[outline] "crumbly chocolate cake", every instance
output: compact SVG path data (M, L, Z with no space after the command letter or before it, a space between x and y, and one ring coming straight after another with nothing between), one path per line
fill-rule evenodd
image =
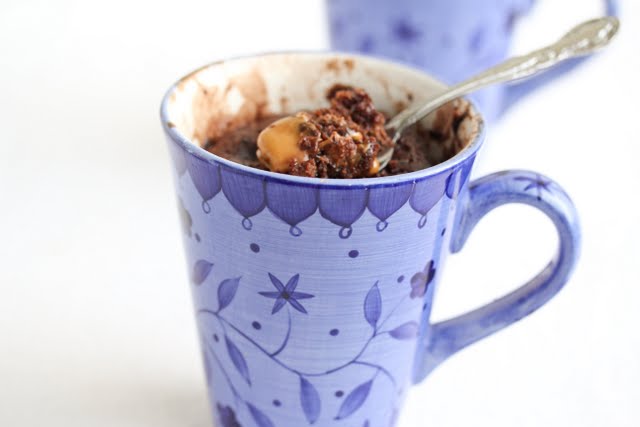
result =
M469 103L463 100L456 100L442 107L433 117L427 126L411 126L397 142L393 158L383 171L376 171L378 153L392 143L384 128L386 117L376 110L370 98L364 90L336 84L326 94L331 106L308 112L298 112L295 117L300 118L298 146L306 155L303 161L291 160L285 173L293 175L324 178L356 178L402 174L430 167L452 157L466 144L467 140L459 131L463 122L472 123ZM244 126L230 130L220 137L209 140L205 148L214 154L245 165L261 169L267 169L256 156L258 135L283 115L266 115Z

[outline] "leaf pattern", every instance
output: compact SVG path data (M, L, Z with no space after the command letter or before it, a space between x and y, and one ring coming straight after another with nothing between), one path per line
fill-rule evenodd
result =
M373 378L355 388L345 399L342 404L335 419L340 420L348 417L361 407L366 400L370 392L373 381Z
M250 386L251 384L248 367L244 357L240 351L234 343L225 335L225 340L226 346L229 356L237 370L240 374L246 381Z
M275 357L287 346L291 329L291 317L294 310L287 310L288 328L283 344L274 352L270 352L260 343L219 313L232 303L239 289L241 277L222 279L217 288L218 310L199 308L198 313L218 318L223 328L212 336L216 343L221 341L219 334L222 332L228 357L241 379L235 373L227 371L213 349L211 354L219 365L230 388L237 406L240 402L246 407L252 418L254 427L275 427L269 412L264 412L251 404L239 391L235 383L245 381L251 388L252 382L248 364L243 352L252 351L243 347L243 351L235 343L228 334L227 325L237 333L243 344L252 345L299 379L299 392L300 408L308 425L320 424L323 406L321 395L316 387L308 378L336 373L346 367L358 364L375 370L374 375L351 390L340 403L337 411L330 409L335 415L334 420L350 419L359 423L364 427L370 427L370 419L362 420L362 415L366 415L363 407L370 395L373 383L379 373L384 373L396 389L396 381L392 374L382 365L366 362L358 359L364 352L371 341L377 336L386 334L397 340L415 339L419 332L419 322L409 321L396 326L392 329L382 329L381 319L382 311L382 298L379 285L376 281L366 294L363 303L363 313L366 321L373 329L371 336L355 358L344 364L319 374L304 374ZM282 300L284 306L292 300L314 299L314 295L296 291L301 274L294 274L285 284L274 275L268 273L275 291L259 291L259 295L277 301ZM194 282L203 283L210 274L213 264L205 260L199 260L194 267ZM220 407L219 411L223 426L238 427L236 418L232 407ZM212 368L210 359L204 354L205 371L208 382L212 380ZM426 271L432 269L432 262L420 273L425 276L424 280L420 276L420 284L428 279ZM394 425L397 413L393 412L388 420L390 427ZM396 308L391 309L387 319L395 312L406 298L403 298ZM279 399L273 399L273 405L277 407L283 405ZM258 321L253 321L252 326L258 330L262 328ZM345 393L340 390L334 394L341 399ZM336 336L340 331L332 329L329 335ZM360 416L353 416L358 409L362 412ZM257 371L252 363L254 379ZM307 314L303 307L301 312ZM276 416L275 421L281 422Z
M192 278L193 283L197 285L201 285L206 279L211 271L213 264L205 260L198 260L195 264L193 269Z
M258 427L275 427L272 421L261 411L254 406L247 402L247 406L251 415Z
M300 377L300 397L301 405L307 420L310 424L314 424L318 420L321 410L321 400L318 392L310 382L303 377Z
M382 306L381 297L378 286L378 282L376 282L366 295L364 303L364 314L365 318L370 325L375 329L378 321L380 318Z
M399 326L390 331L389 334L392 337L399 340L407 340L416 338L419 330L419 325L414 321L410 321Z
M226 279L221 282L218 288L217 294L218 298L218 302L219 306L218 311L222 310L224 308L230 304L234 297L238 288L240 277L236 278Z
M238 421L235 412L233 408L229 406L225 406L218 402L216 406L221 426L219 427L242 427Z

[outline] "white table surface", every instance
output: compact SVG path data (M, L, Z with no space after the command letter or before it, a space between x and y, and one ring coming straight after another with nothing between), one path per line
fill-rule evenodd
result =
M283 49L320 49L328 44L323 22L297 23L291 18L301 11L322 15L321 1L193 1L35 1L3 0L0 4L0 368L0 425L9 427L168 426L205 427L210 425L177 219L168 159L158 120L158 104L166 87L185 72L214 59L244 53ZM563 184L581 211L584 239L582 258L574 277L558 297L533 316L453 357L411 392L399 426L640 426L640 234L638 109L640 65L640 3L623 0L623 31L614 46L584 67L530 97L489 130L488 143L476 175L507 168L537 169ZM555 245L553 229L542 215L526 207L504 207L483 220L460 255L450 257L437 299L435 317L440 319L474 307L516 286L545 264ZM557 1L541 0L533 15L517 32L519 52L555 38L570 25L598 11L596 0Z

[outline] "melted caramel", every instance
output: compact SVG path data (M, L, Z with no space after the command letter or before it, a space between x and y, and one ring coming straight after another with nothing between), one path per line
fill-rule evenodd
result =
M301 115L296 115L282 118L276 121L261 132L258 137L257 144L258 148L257 152L257 156L261 163L272 171L276 172L287 173L293 160L300 162L308 160L308 154L299 148L300 131L300 125L306 121L305 117Z

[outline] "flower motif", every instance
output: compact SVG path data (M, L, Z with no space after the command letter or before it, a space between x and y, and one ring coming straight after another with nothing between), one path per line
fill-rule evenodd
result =
M405 20L399 20L393 24L392 31L394 36L399 40L407 42L415 41L421 37L421 32Z
M299 274L294 275L287 283L286 286L277 278L273 274L269 273L269 276L272 283L277 290L277 292L267 291L259 292L259 294L267 298L274 299L276 300L271 313L274 314L281 310L284 305L288 302L293 308L302 313L307 314L306 309L302 306L298 300L314 298L314 295L295 291L298 284Z
M221 427L242 427L237 420L234 410L229 406L223 406L219 403L217 403L217 409L219 417L221 423Z
M514 180L519 181L523 181L528 183L524 189L524 191L528 191L532 189L536 189L537 193L537 198L540 199L543 191L550 192L549 186L551 185L551 181L544 179L540 174L535 174L535 177L527 176L523 176L515 177Z
M425 294L428 286L434 278L436 270L434 266L434 261L432 260L425 266L424 270L413 275L411 279L411 292L410 296L413 300L413 298L423 297Z

